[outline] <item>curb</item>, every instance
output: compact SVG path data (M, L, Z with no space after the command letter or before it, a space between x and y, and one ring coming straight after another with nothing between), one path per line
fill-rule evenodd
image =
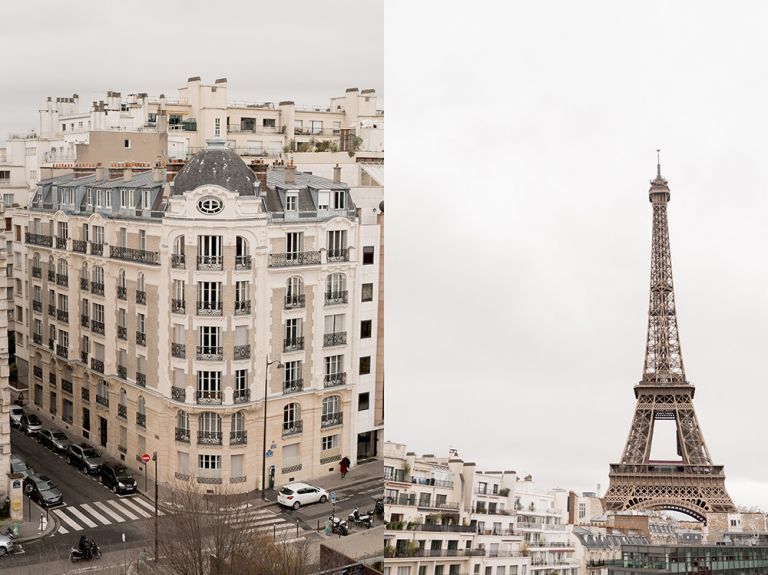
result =
M22 544L31 542L36 541L45 537L49 535L58 529L59 525L58 519L55 514L49 514L48 517L49 517L48 526L45 531L36 535L27 537L21 537L15 540L14 539L14 543Z

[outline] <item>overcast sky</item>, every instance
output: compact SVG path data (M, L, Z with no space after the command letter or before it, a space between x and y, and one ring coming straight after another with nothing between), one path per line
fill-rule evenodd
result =
M408 444L414 451L446 455L450 446L481 467L531 473L543 486L606 491L609 465L622 455L635 405L633 387L641 378L647 323L651 237L649 182L656 173L656 148L662 148L662 170L670 185L669 224L682 349L688 380L696 386L695 407L714 463L726 465L727 487L737 505L768 507L768 459L766 453L768 314L768 179L766 175L768 108L766 6L760 3L670 2L479 2L406 5L386 9L387 115L387 439ZM658 456L671 457L674 441L668 432Z
M347 87L375 88L383 105L383 2L379 0L283 0L279 2L255 2L251 0L165 0L161 1L135 0L119 9L111 2L83 0L65 5L53 0L4 3L2 12L3 30L0 39L0 52L3 56L3 79L0 100L0 146L9 133L38 127L38 112L48 96L70 97L77 92L86 106L95 99L104 99L107 90L174 97L190 76L201 76L202 82L212 84L216 78L227 77L230 100L267 101L293 100L299 105L328 105L330 97L343 95Z

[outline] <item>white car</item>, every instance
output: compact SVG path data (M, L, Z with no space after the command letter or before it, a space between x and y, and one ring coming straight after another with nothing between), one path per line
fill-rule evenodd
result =
M291 483L281 488L278 495L278 504L298 510L302 505L314 503L325 503L328 499L328 492L321 488L304 483Z
M12 405L10 408L10 422L12 427L20 428L20 423L21 417L24 413L23 408L17 405Z

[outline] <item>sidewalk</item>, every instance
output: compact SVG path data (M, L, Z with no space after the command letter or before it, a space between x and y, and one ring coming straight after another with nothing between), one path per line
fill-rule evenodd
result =
M24 513L23 520L19 522L14 522L9 519L4 519L0 521L0 533L5 534L6 530L15 523L19 524L19 537L13 542L21 544L39 539L50 534L57 528L58 524L54 514L40 507L28 498L24 496ZM41 531L41 514L44 519L45 528Z

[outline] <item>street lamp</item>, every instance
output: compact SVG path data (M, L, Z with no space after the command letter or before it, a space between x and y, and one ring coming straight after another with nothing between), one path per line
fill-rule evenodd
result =
M267 441L267 408L268 390L269 368L272 364L277 363L277 368L284 368L283 364L277 360L269 361L269 355L267 355L265 359L265 371L264 394L264 411L263 434L262 467L262 499L266 501L266 463Z

